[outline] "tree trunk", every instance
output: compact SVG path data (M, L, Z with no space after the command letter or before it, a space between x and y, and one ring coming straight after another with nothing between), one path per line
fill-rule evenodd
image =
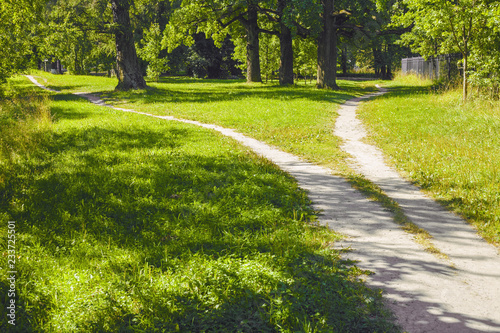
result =
M283 13L287 4L287 0L278 0L278 10L280 13L280 33L279 37L280 41L280 60L279 77L279 81L280 85L286 85L294 83L293 71L293 49L292 34L291 30L283 21Z
M464 52L462 56L463 56L463 104L465 104L467 100L468 94L467 69L468 71L468 41L464 39ZM464 32L465 34L465 30L464 28Z
M117 72L118 84L115 89L119 90L142 89L146 88L146 83L142 75L137 57L130 20L129 12L130 4L128 0L110 0L112 5L113 21L118 27L114 30L116 45Z
M379 78L381 78L381 70L380 51L375 47L373 47L372 50L373 57L374 61L373 65L376 77Z
M380 69L381 75L380 75L382 79L385 79L383 80L387 79L386 67L385 63L384 65L382 65Z
M259 36L258 15L257 8L249 3L248 10L248 19L243 23L246 29L247 35L247 82L262 82L261 75L260 63L259 48Z
M337 45L337 32L334 26L334 19L331 14L333 13L334 7L334 0L323 0L323 30L320 34L318 40L318 55L317 88L337 89L339 88L336 82Z
M345 46L342 49L341 59L342 63L342 72L344 76L347 76L347 50Z
M464 54L463 57L463 103L465 104L467 100L468 94L467 74L468 66L468 61L467 54Z

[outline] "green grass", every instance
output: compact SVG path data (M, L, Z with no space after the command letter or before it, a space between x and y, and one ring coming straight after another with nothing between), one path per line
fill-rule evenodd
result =
M60 76L38 72L34 75L46 81L49 87L62 90L66 92L91 91L98 93L108 103L158 115L169 115L233 128L249 136L279 147L283 150L301 156L307 160L327 166L340 172L347 172L348 168L345 162L346 154L339 149L340 140L332 134L338 106L346 100L375 90L374 86L375 82L338 81L342 91L326 91L316 89L314 85L305 85L300 82L295 86L280 87L276 84L248 84L240 80L207 80L184 78L163 78L160 83L149 82L149 89L130 92L114 92L115 81L103 80L101 84L95 83L104 78L93 78L64 75ZM88 80L89 86L84 89Z
M5 310L8 303L6 273L0 280L2 303L0 331L89 332L176 332L347 332L396 331L381 303L380 291L367 289L360 281L366 273L341 260L330 244L340 237L315 223L315 214L306 195L291 178L271 164L246 151L229 139L200 128L113 110L93 105L81 98L68 94L35 97L31 85L24 77L10 82L12 90L22 92L1 104L0 130L11 138L3 141L0 168L1 268L7 267L7 221L16 221L16 327L8 325ZM24 137L13 145L15 131L25 129Z
M318 90L312 85L305 85L301 82L295 86L281 87L277 85L247 84L241 81L227 80L200 80L181 78L164 78L162 83L150 83L150 89L133 92L111 92L112 85L100 92L103 99L112 104L158 115L169 115L211 123L235 129L250 136L279 147L283 150L302 157L306 160L329 167L338 174L351 180L351 184L361 191L371 199L378 201L393 212L395 221L404 230L413 234L431 253L440 253L430 242L430 235L410 222L394 201L390 200L380 189L374 190L374 185L357 175L349 167L346 162L347 154L340 149L340 141L333 133L338 106L350 98L362 95L375 90L374 86L382 81L355 82L339 80L341 91L330 91ZM50 87L55 88L63 86L69 91L78 91L86 79L81 77L52 75L40 72L39 75L46 79Z
M364 104L360 111L361 117L369 126L372 140L386 152L394 166L403 171L405 175L447 207L463 216L475 226L483 237L494 244L500 246L500 102L481 99L472 100L465 106L461 105L461 92L454 90L444 92L433 88L431 81L423 81L410 77L397 79L389 85L391 92L380 98Z

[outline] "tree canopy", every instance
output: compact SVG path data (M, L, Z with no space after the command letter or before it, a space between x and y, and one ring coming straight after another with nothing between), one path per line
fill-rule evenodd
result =
M40 63L59 61L73 74L84 74L90 71L116 73L119 89L136 89L145 87L144 75L155 81L165 72L174 70L212 78L234 75L239 67L244 71L248 82L262 82L263 75L266 79L278 77L280 84L292 84L298 76L316 77L317 87L337 89L337 70L345 73L356 64L369 64L379 78L390 78L403 57L411 53L428 57L451 53L459 53L463 56L459 64L463 74L464 99L467 99L467 85L471 83L481 86L498 87L500 83L500 6L498 1L490 0L235 0L34 0L4 0L0 5L0 54L3 60L0 66L0 81L17 72Z
M471 74L477 79L492 77L498 83L498 66L493 65L500 57L498 26L499 20L498 11L499 5L498 1L484 0L458 0L454 1L442 0L404 0L398 4L399 12L393 16L394 23L413 28L401 36L400 43L409 46L416 52L423 56L428 57L451 53L460 53L462 57L460 62L463 78L462 84L464 102L467 98L469 78Z
M44 6L44 1L40 0L4 0L0 2L0 56L2 60L0 63L0 83L4 82L6 78L22 69L27 68L29 64L35 61L36 48L39 43L39 26L43 19L42 15Z

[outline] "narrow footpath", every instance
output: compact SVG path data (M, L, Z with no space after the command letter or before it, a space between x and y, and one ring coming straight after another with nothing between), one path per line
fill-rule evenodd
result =
M301 188L307 190L315 208L322 211L320 222L334 230L348 236L338 246L352 249L344 256L357 261L357 266L375 272L367 280L368 285L383 289L387 303L396 316L398 322L404 330L411 333L426 332L452 333L461 332L500 332L500 257L496 248L483 241L468 224L461 219L446 211L401 177L384 163L383 155L378 149L360 141L366 134L361 123L356 117L356 109L359 101L384 93L382 92L348 100L340 109L334 133L344 140L343 149L352 156L352 167L383 189L387 195L399 203L408 217L416 224L430 233L437 248L448 255L449 259L440 259L426 251L394 223L392 214L376 202L370 201L351 186L344 178L332 175L332 170L302 161L297 157L227 128L168 116L161 116L110 106L92 94L77 93L95 104L163 119L188 123L217 131L236 140L274 163L297 179ZM47 90L31 76L26 76L37 86Z

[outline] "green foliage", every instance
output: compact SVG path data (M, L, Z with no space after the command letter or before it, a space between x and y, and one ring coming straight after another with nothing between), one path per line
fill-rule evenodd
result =
M316 74L317 68L317 48L316 41L312 39L295 39L294 42L294 71L296 75L300 75L304 77L305 83L308 76L311 80Z
M48 4L45 12L46 22L43 27L39 45L40 55L48 59L59 59L72 74L88 74L91 70L100 71L110 71L113 67L115 60L115 48L114 39L110 32L111 10L103 1L85 2L71 0L64 0Z
M278 37L274 35L263 35L260 40L259 47L260 45L260 57L262 74L264 74L267 83L268 77L272 79L278 71L280 66L279 41Z
M238 62L232 58L235 47L228 35L219 48L211 38L206 38L204 33L200 33L193 35L194 43L187 51L188 56L185 63L187 74L197 78L208 78L212 79L219 78L226 78L232 76L238 76L242 73L238 68Z
M473 69L470 73L470 77L471 83L479 87L488 89L492 97L496 98L500 98L500 93L499 89L500 85L500 4L497 2L491 2L487 7L483 5L481 15L483 16L485 29L480 30L475 40L472 41L473 47L473 51L470 57L471 64Z
M298 33L297 24L306 29L311 37L317 37L322 29L320 17L322 14L322 8L321 1L313 0L315 1L307 0L287 0L287 6L284 11L283 19L285 24L292 29L293 33Z
M0 84L4 83L7 78L13 74L27 69L33 60L34 48L38 27L38 23L42 21L42 13L44 1L40 0L1 0L0 6Z
M498 87L500 73L497 64L499 57L498 47L500 39L500 33L498 27L498 3L494 1L478 0L462 0L453 2L442 0L425 1L421 0L408 0L403 2L405 6L401 8L399 13L393 17L395 24L400 24L407 27L414 24L412 31L404 34L401 39L401 43L412 47L412 49L426 57L449 53L461 53L463 58L459 63L464 73L464 101L467 96L467 86L468 80L467 75L471 74L472 82L480 86L488 85L494 87Z
M427 57L439 54L454 53L459 52L463 53L466 41L468 38L473 36L481 27L481 13L482 9L478 0L461 0L457 2L453 2L442 0L435 0L431 1L423 0L408 0L403 2L406 6L405 11L400 14L393 17L395 24L400 24L404 26L409 26L414 23L413 30L402 35L401 43L411 46L413 50Z
M232 141L204 129L96 106L76 96L64 93L52 96L50 107L55 121L32 155L18 149L19 159L11 164L10 172L0 165L1 249L6 252L6 220L16 220L17 313L15 331L76 332L124 331L215 331L224 332L247 331L269 332L322 331L396 331L382 307L380 293L367 288L357 279L366 273L341 260L330 244L339 237L316 223L306 193L298 189L295 181L271 164L247 152ZM67 79L66 89L87 83L85 78L46 75L60 80ZM2 332L7 329L5 311L0 309ZM0 291L4 296L7 286L6 277L1 276ZM0 256L0 264L6 265L7 256ZM7 298L2 298L2 309L6 307Z
M143 43L142 41L143 47L137 47L137 52L139 57L148 62L147 73L148 78L152 80L157 82L161 74L169 69L168 62L168 58L161 58L160 54L162 50L162 42L163 36L160 30L159 24L155 23L150 26L149 30L144 32Z

